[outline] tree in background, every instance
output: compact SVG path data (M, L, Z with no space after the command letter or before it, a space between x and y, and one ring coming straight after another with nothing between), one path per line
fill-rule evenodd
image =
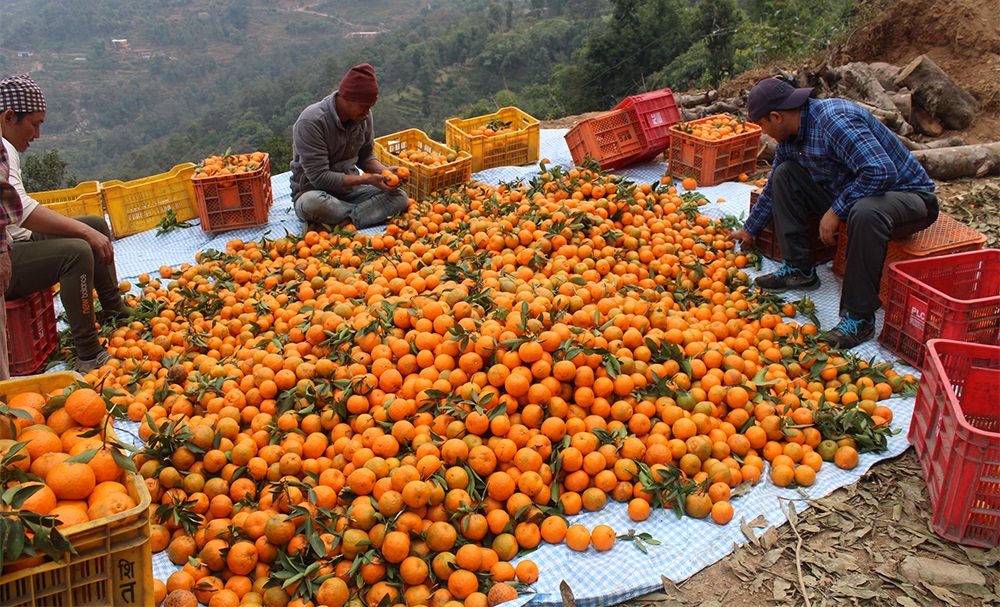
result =
M746 43L742 45L745 51L753 54L754 63L759 65L781 58L796 60L804 59L818 50L827 49L835 38L844 33L850 21L851 11L855 3L845 0L748 0L743 6L752 22L745 32Z
M704 40L704 48L707 53L708 85L715 87L732 73L735 62L735 40L742 18L734 0L701 0L695 7L692 20L692 27L695 37Z
M58 150L53 149L41 154L35 154L25 157L22 176L26 192L38 192L75 187L78 183L75 175L66 175L68 163L59 156Z
M625 96L663 87L649 81L649 77L680 54L689 46L691 38L686 22L688 10L682 0L613 0L614 9L612 15L605 19L601 30L587 39L584 45L570 63L558 67L554 81L562 90L566 110L570 113L603 109L612 106Z

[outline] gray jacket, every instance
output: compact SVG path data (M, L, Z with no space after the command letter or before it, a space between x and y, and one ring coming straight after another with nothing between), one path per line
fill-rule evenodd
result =
M343 124L336 111L336 92L305 108L293 126L293 157L290 164L291 172L290 184L293 201L303 193L312 190L323 190L335 196L346 192L343 183L345 173L357 173L358 167L363 167L374 158L374 138L373 119L370 111L364 122Z

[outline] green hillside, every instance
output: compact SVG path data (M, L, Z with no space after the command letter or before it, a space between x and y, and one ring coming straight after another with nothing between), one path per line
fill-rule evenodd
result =
M778 53L806 53L824 45L843 25L850 2L813 0L783 3L766 0L654 0L407 0L331 1L308 4L300 0L131 0L6 0L0 66L4 74L29 72L46 91L49 107L42 138L31 146L32 154L56 149L68 166L66 174L78 180L131 179L165 171L172 166L226 150L247 151L261 148L273 154L273 171L286 171L291 127L300 110L335 87L346 68L365 60L375 65L383 93L375 113L378 134L416 127L442 141L445 118L482 114L512 103L541 119L610 107L626 95L668 86L677 90L714 84ZM792 36L792 28L826 35ZM777 5L783 5L780 21L771 27Z

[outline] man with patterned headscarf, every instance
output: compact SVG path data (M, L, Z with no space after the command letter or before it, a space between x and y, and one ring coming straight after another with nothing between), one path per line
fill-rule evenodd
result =
M84 373L106 364L112 357L99 342L93 297L96 288L105 314L126 316L125 307L119 291L109 227L103 217L91 216L69 219L41 205L27 194L23 185L19 157L39 135L46 113L45 98L37 84L27 75L16 75L0 80L0 124L5 152L9 161L9 181L19 195L23 210L22 218L6 226L5 238L10 241L11 280L5 291L6 300L23 297L60 283L60 295L77 351L76 370Z

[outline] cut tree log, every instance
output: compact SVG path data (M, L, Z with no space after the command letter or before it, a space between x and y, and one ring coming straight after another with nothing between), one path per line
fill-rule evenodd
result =
M932 141L924 143L917 142L903 136L896 135L910 151L934 149L949 147L963 146L967 144L962 137L951 137L939 140Z
M914 156L921 164L932 178L940 180L948 180L969 177L983 177L994 174L1000 174L1000 142L934 149L918 150L912 152Z
M900 67L883 62L875 62L868 64L868 68L887 92L893 92L898 88L895 84L895 80L900 71Z
M708 90L703 92L680 95L675 95L675 100L680 107L691 107L711 104L718 99L718 92L715 90Z
M940 121L929 113L921 106L914 106L911 118L911 123L917 132L930 137L938 137L943 133L944 127Z
M907 122L912 122L911 117L913 109L912 97L908 90L896 92L886 92L887 95L897 110Z
M908 136L914 132L913 128L894 107L889 111L860 102L856 102L874 115L877 119L899 135Z
M897 86L905 86L911 90L914 103L922 107L931 115L937 118L949 129L958 130L966 128L974 118L979 105L969 92L956 83L930 59L925 55L921 55L905 66L894 81Z
M853 62L837 68L842 78L840 84L844 92L844 96L863 101L881 110L889 112L896 111L896 106L879 81L876 75L869 68L867 64L857 62Z

